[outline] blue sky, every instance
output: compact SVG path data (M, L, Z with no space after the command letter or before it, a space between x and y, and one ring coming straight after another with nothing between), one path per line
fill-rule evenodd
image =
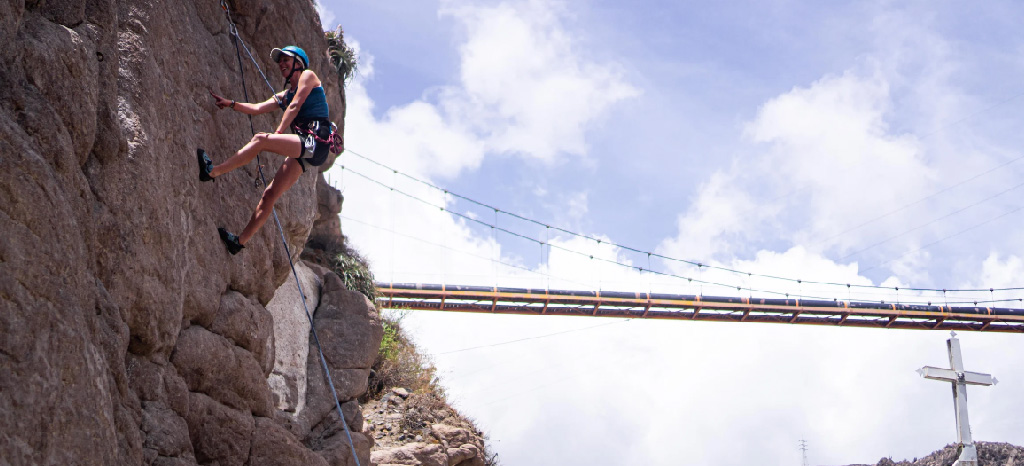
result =
M1015 286L1024 270L1020 209L1024 43L1018 31L1024 10L1012 2L720 2L488 1L321 1L325 27L341 23L360 52L361 74L348 86L347 148L473 199L605 240L602 244L561 236L499 216L499 225L614 261L645 266L646 259L608 245L608 241L743 270L814 280L943 288ZM955 440L948 388L919 378L914 369L944 362L943 333L660 322L447 315L418 313L404 320L426 352L433 353L456 405L482 425L505 464L792 464L800 459L796 440L809 439L812 464L843 464L920 456ZM344 190L343 231L370 260L380 280L694 292L682 284L553 252L498 234L391 193L354 172L493 223L495 215L374 166L350 152L330 172L332 183ZM995 373L1003 383L993 388L971 390L975 438L1024 443L1024 421L1004 414L1023 410L1024 381L1018 377L1024 343L1014 335L962 335L967 364ZM451 350L564 331L573 333L473 351ZM837 293L832 290L749 282L744 285L795 293ZM685 275L697 273L681 265L654 262L657 270ZM519 265L530 272L497 265L490 258Z

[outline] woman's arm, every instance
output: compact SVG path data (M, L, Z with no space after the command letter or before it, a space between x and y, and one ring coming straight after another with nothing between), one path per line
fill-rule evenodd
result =
M280 134L285 132L299 111L304 101L308 96L312 89L321 85L320 81L314 72L310 70L306 70L300 75L298 88L291 102L287 108L278 127L275 132Z
M215 94L211 90L211 94L216 100L216 105L220 108L230 108L245 114L256 115L267 113L278 108L277 99L281 98L281 96L276 95L265 101L260 103L252 103L238 102L230 100Z

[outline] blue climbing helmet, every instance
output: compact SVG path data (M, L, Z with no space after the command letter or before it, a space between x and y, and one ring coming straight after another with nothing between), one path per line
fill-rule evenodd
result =
M291 45L281 48L274 48L271 53L272 60L276 63L280 61L282 55L286 55L299 58L301 61L304 69L309 68L309 60L307 55L304 50L296 46Z

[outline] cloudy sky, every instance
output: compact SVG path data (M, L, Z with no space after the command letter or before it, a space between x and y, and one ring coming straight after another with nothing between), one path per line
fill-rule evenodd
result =
M769 291L857 300L1013 300L1022 292L951 294L839 289L710 271L629 251L618 246L750 272L810 280L894 287L995 288L1024 285L1021 196L1024 191L1024 35L1024 8L1012 1L710 2L532 0L320 0L325 28L343 24L348 41L359 49L359 75L348 85L347 152L329 173L332 184L344 190L343 231L368 258L380 281L668 292L713 295L738 293L638 270L730 283L755 296ZM957 440L949 386L919 378L916 368L946 363L945 332L745 324L476 315L413 312L403 322L423 350L432 355L455 406L478 422L504 465L632 464L659 465L800 465L799 439L807 439L810 464L833 465L919 457ZM969 389L974 438L1024 444L1024 341L1017 335L961 333L967 369L994 373L1001 384ZM421 180L502 210L498 213L415 180ZM525 240L487 226L495 225L533 239ZM542 225L573 231L598 240L568 235ZM540 222L521 221L506 211Z

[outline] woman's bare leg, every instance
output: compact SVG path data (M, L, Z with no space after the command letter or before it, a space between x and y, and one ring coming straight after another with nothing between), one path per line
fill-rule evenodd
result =
M245 228L239 236L239 243L245 245L262 226L272 214L274 204L297 180L303 172L302 168L295 158L289 158L283 164L265 190L259 203Z
M298 136L293 134L279 134L257 133L248 143L233 156L211 170L211 176L216 177L247 164L262 151L270 151L291 158L298 158L301 154L302 145Z

